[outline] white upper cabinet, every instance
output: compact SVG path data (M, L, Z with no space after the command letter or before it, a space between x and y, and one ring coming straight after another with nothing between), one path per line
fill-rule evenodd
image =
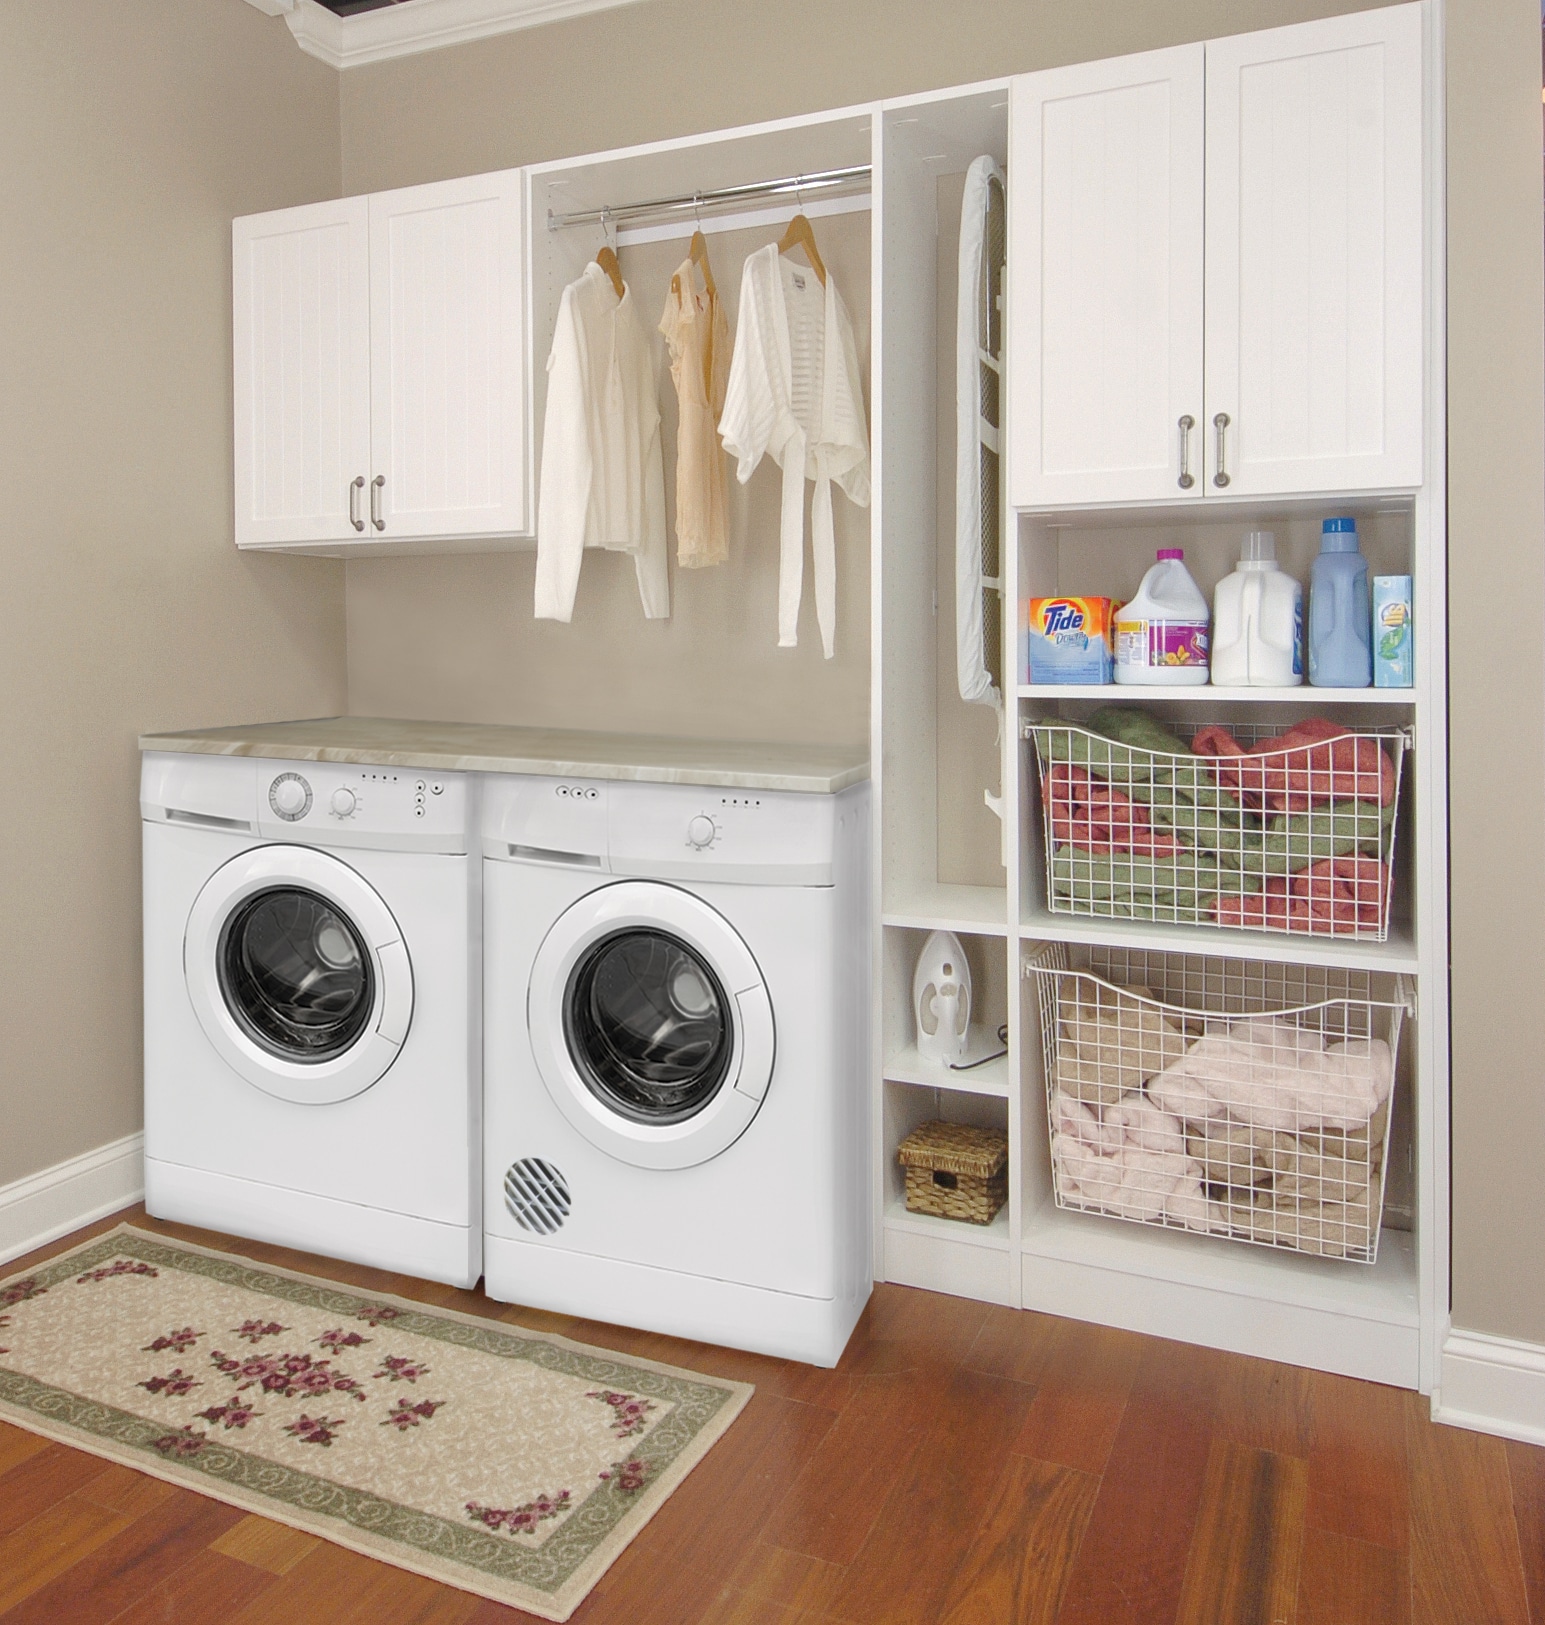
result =
M240 219L233 227L236 535L237 545L345 552L366 543L375 548L529 536L525 408L523 192L521 171L507 171Z
M1160 499L1176 493L1185 455L1192 489L1199 490L1200 416L1202 410L1204 51L1197 45L1022 76L1012 86L1010 176L1011 502L1016 506Z
M372 496L386 536L459 537L526 530L524 470L522 208L520 171L505 172L372 195L369 199L372 429Z
M1023 76L1014 82L1011 103L1010 501L1019 508L1415 487L1422 481L1423 317L1422 39L1420 6L1408 4L1186 47Z
M1209 488L1247 494L1416 486L1422 479L1423 332L1421 22L1418 6L1403 5L1217 41L1207 46L1206 259L1206 398ZM1218 468L1216 418L1224 414L1224 468Z
M367 200L354 198L241 219L233 225L235 490L235 538L240 546L339 541L358 535L349 512L362 521L370 462L370 362Z

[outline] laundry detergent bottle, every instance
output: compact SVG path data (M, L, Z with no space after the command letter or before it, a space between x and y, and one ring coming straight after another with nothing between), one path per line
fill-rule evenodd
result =
M1323 521L1320 553L1314 563L1311 577L1308 650L1310 685L1361 689L1372 685L1371 612L1368 564L1360 553L1355 518L1339 517Z
M1184 565L1184 549L1166 548L1157 550L1157 563L1146 572L1137 595L1115 616L1116 646L1115 677L1118 684L1151 685L1202 685L1208 682L1209 613L1207 601Z
M1211 680L1214 685L1247 687L1294 686L1302 684L1302 590L1298 581L1279 568L1275 560L1274 534L1257 530L1246 535L1236 570L1221 580L1215 591L1211 651Z

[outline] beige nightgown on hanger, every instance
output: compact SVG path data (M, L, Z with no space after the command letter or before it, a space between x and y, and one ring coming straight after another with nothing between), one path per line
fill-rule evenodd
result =
M718 295L699 288L697 268L689 257L673 274L659 328L666 339L678 404L676 499L677 560L683 569L720 564L727 559L727 480L718 424L723 408L730 357L728 324Z

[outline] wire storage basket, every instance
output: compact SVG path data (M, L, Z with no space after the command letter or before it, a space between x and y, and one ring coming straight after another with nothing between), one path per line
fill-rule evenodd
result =
M1340 968L1265 964L1168 953L1046 943L1025 957L1025 972L1035 978L1045 1065L1053 1183L1057 1206L1327 1257L1375 1263L1379 1240L1395 1066L1411 993L1403 978L1392 978L1389 997L1375 997L1371 973Z
M1204 726L1188 742L1141 710L1106 706L1085 724L1042 720L1026 726L1036 752L1043 815L1048 909L1054 913L1385 941L1389 930L1400 783L1410 736L1403 730L1352 732L1320 719L1308 719L1273 737L1269 725Z

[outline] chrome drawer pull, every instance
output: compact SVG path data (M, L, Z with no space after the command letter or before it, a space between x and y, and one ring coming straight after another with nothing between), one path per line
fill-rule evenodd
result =
M1213 484L1220 489L1230 485L1230 477L1226 471L1225 463L1226 457L1225 432L1231 421L1230 416L1224 412L1218 412L1213 419L1217 440L1216 456L1217 470L1213 477Z
M1179 474L1177 483L1181 489L1188 490L1192 488L1195 482L1188 466L1189 454L1189 433L1195 426L1195 418L1189 414L1184 414L1178 420L1179 442Z

